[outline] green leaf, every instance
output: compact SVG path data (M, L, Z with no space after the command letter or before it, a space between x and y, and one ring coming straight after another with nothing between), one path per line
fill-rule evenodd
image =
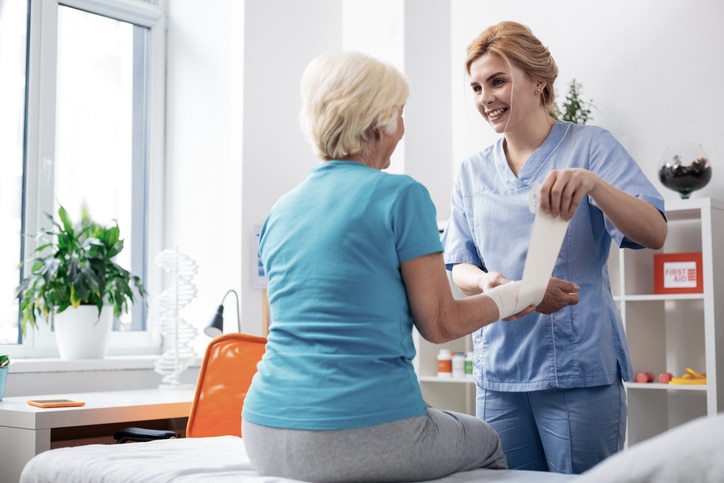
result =
M569 89L561 108L556 108L553 114L556 119L560 118L565 121L583 125L591 119L591 108L595 107L591 101L584 101L581 97L581 93L582 85L574 79L569 84Z
M113 260L123 249L124 245L117 222L107 226L96 223L91 218L86 207L82 207L82 218L80 223L74 225L64 206L58 208L58 221L48 214L53 229L42 228L34 238L40 242L33 252L34 256L21 265L29 270L16 289L16 296L20 301L19 307L22 313L21 330L25 333L28 326L37 327L37 318L52 319L54 314L62 312L71 306L94 305L101 310L105 303L112 306L115 315L119 316L127 312L134 301L134 289L142 300L148 295L140 278L132 275Z

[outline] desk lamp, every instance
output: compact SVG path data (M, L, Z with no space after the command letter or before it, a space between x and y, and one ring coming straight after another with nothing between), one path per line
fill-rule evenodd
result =
M213 338L223 334L224 330L224 320L223 316L224 306L224 302L227 296L233 293L236 299L237 328L237 332L241 332L239 301L238 293L234 290L230 288L226 293L222 299L221 303L218 307L216 313L211 322L204 330L204 333L209 337Z

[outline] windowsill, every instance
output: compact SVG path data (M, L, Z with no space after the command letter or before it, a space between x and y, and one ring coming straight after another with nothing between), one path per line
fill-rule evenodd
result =
M65 360L49 358L27 359L16 359L11 362L10 373L23 373L27 374L34 373L75 372L111 371L132 370L153 370L159 355L110 356L103 359ZM200 368L200 359L190 364L189 368Z

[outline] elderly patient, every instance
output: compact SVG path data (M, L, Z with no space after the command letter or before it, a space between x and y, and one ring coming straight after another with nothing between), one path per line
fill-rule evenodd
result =
M512 320L533 311L530 300L518 300L518 286L515 282L460 301L453 298L445 271L434 206L425 187L408 176L383 173L404 131L403 108L408 96L407 80L395 68L356 51L322 55L311 62L302 78L301 126L321 160L302 183L279 199L266 218L260 236L259 252L268 277L268 293L272 319L266 352L258 368L243 408L243 440L252 464L261 474L310 481L420 481L477 468L506 469L506 460L495 432L483 421L472 416L433 409L425 403L411 362L415 354L412 337L413 324L428 341L439 343L455 339L501 319Z

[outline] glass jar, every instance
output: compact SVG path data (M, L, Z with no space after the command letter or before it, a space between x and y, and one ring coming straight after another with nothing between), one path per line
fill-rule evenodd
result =
M659 179L664 186L678 192L682 199L688 199L693 191L700 189L707 185L712 175L712 169L707 156L700 144L693 142L671 144L666 148L659 171Z

